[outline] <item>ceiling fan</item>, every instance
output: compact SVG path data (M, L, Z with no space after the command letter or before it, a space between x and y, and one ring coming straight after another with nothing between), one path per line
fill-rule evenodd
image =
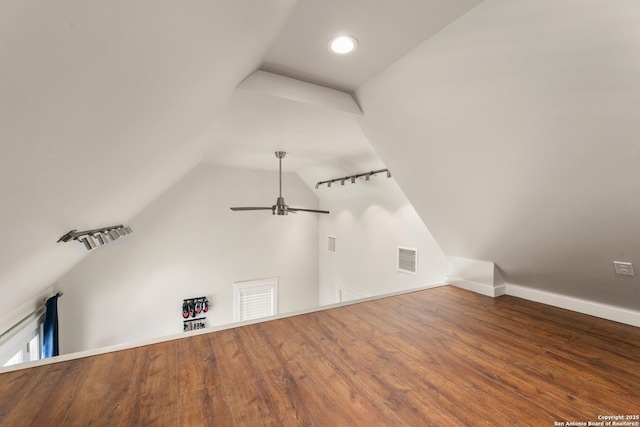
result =
M270 207L231 207L231 211L241 211L264 210L271 210L273 215L286 215L290 212L295 214L299 211L316 213L329 214L329 211L300 208L295 208L287 206L282 195L282 160L287 153L283 151L276 151L275 155L279 160L279 196L277 199L276 204Z

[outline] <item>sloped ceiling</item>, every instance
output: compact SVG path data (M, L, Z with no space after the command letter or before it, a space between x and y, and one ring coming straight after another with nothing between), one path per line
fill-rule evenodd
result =
M333 97L347 99L350 111L331 112L312 103L305 106L258 91L247 78L266 63L301 77L310 64L327 63L312 79L324 86L354 87L477 4L479 0L407 1L401 9L384 1L363 1L345 8L341 0L196 0L187 2L160 0L89 2L62 0L56 2L11 0L0 2L0 233L0 314L55 284L55 280L90 253L77 244L56 244L58 237L72 229L88 229L126 222L202 160L223 165L274 169L273 151L284 149L298 155L287 159L284 167L295 171L342 156L360 156L372 150L354 120L361 112L350 95L341 92ZM339 57L328 53L327 44L334 31L358 30L363 36L361 56ZM379 33L385 35L387 43L371 43ZM329 20L317 15L317 9L337 18ZM319 130L312 145L306 137ZM292 36L298 50L290 51ZM314 28L306 34L295 29Z
M298 172L320 162L361 155L372 151L371 146L356 122L362 113L350 94L262 71L257 71L238 86L229 102L227 109L220 116L215 125L208 149L203 159L207 163L230 167L278 171L278 162L274 155L275 150L289 153L283 161L283 171Z
M640 87L640 2L619 0L614 2L585 1L539 2L486 1L392 65L356 92L363 111L362 128L447 255L496 262L507 282L640 310L640 285L638 277L615 276L612 261L640 261Z
M80 2L63 0L54 2L9 0L0 2L0 196L2 205L0 225L0 314L50 285L88 253L77 244L56 244L56 240L68 230L94 228L126 221L201 160L213 125L238 83L257 69L270 44L295 6L295 0L139 1Z
M352 92L375 75L478 4L482 0L404 0L400 1L378 0L301 0L269 50L262 66L265 70L344 91ZM360 43L356 54L347 57L337 57L328 51L327 46L332 37L346 34L356 37Z
M65 231L125 222L199 162L272 169L277 166L272 153L277 148L302 154L287 159L286 169L299 172L307 184L355 171L349 168L385 163L447 255L496 262L508 282L640 309L639 279L614 276L611 260L639 260L640 174L637 124L640 120L640 6L633 0L528 2L460 0L452 1L230 0L103 2L7 0L0 3L0 243L0 313L44 289L89 253L79 245L54 243ZM261 68L315 83L354 92L362 112L331 112L256 91L245 79ZM338 31L358 36L361 56L335 57L327 54L326 43ZM320 150L304 148L312 140L319 147L332 130L318 125L326 119L338 125L342 132ZM364 147L368 139L380 157ZM287 127L307 120L305 127Z

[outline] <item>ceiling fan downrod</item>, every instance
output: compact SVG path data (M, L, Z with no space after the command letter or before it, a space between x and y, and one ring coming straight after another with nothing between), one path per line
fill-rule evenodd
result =
M284 151L277 151L276 150L275 155L279 160L279 199L282 199L282 159L286 156L286 152Z

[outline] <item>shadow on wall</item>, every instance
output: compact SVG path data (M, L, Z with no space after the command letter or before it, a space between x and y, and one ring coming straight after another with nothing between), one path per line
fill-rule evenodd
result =
M443 283L446 272L446 257L416 212L394 180L386 178L377 182L374 191L363 183L321 189L318 193L321 200L322 207L331 211L332 215L320 218L319 236L320 266L320 305L335 303L341 289L346 287L346 294L378 295ZM398 271L399 247L415 248L417 255L417 275ZM328 250L328 236L335 238L335 253Z

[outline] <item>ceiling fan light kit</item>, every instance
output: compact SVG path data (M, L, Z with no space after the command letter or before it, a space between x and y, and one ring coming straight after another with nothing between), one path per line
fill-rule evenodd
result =
M282 159L286 156L286 152L282 151L276 151L275 155L279 160L279 195L276 201L276 204L270 207L231 207L231 211L241 211L264 210L271 210L273 215L288 215L290 212L295 214L300 211L325 214L329 214L329 211L312 209L289 207L282 196Z

